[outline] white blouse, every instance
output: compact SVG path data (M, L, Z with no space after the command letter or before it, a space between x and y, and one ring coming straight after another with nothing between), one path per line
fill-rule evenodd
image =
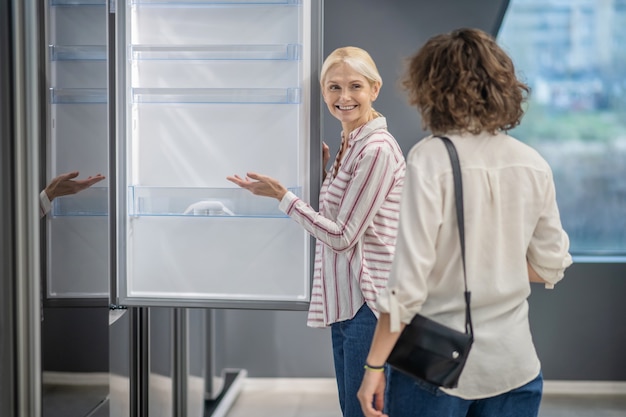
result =
M485 133L480 135L464 134L448 135L457 148L462 169L467 273L475 340L457 389L444 389L449 394L468 399L483 398L498 395L526 384L538 376L540 365L529 328L527 299L531 291L527 268L527 260L543 279L554 285L562 278L565 270L572 262L569 252L569 239L562 227L555 197L555 188L550 167L534 149L507 135ZM430 136L420 141L412 148L407 157L407 172L400 210L400 222L396 252L387 289L378 294L377 305L379 311L390 313L392 331L398 331L401 322L408 323L417 312L462 331L465 323L462 266L455 208L453 176L449 157L444 144L440 139Z

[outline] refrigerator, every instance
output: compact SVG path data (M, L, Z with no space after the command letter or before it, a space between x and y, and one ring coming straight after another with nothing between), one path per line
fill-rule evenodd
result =
M291 191L315 206L321 178L320 106L318 76L321 59L321 0L47 0L45 7L46 117L45 167L48 181L61 173L77 170L84 176L102 173L107 179L78 194L54 199L52 212L46 217L44 286L45 302L50 306L108 306L111 380L120 392L110 394L111 415L202 415L196 404L219 397L226 387L223 370L216 369L213 346L221 330L214 314L224 309L306 309L309 301L314 250L313 240L300 226L279 210L277 200L255 196L227 181L228 175L258 172L277 178ZM167 403L155 407L157 379L162 379L170 391ZM170 359L166 367L154 359L162 356Z

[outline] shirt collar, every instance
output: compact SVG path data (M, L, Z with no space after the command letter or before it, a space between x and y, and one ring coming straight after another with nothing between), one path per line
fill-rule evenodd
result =
M363 125L350 132L348 140L349 143L357 141L362 139L370 135L373 131L383 129L387 129L386 117L380 116L375 118Z

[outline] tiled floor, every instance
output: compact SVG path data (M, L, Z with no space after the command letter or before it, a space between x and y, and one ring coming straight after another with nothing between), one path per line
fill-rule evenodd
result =
M228 417L337 417L341 415L334 379L248 379L244 381L243 386L237 398L226 415Z
M539 416L542 417L622 417L626 416L626 395L544 395Z
M238 390L234 390L229 406L223 407L214 413L203 416L205 417L341 417L334 379L329 378L317 379L301 379L293 378L283 379L245 378L241 382ZM581 394L544 394L539 417L626 417L626 394L588 394L583 390ZM96 407L107 395L106 387L48 386L44 388L44 417L120 417L112 415L108 402L101 407ZM170 408L166 407L162 411L164 416L171 416Z
M248 379L244 383L239 395L225 417L340 417L339 405L337 399L336 388L332 379L310 379L276 380ZM626 395L580 395L546 394L543 399L539 417L626 417Z

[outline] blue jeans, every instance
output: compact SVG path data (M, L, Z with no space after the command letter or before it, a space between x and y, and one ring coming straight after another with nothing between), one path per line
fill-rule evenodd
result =
M364 366L370 347L377 321L376 317L367 305L363 305L352 319L331 324L331 331L335 371L338 388L340 406L344 417L364 417L357 396L357 392L360 387L364 373Z
M386 402L390 417L530 417L537 417L542 396L543 380L541 372L534 380L521 387L494 397L474 400L467 400L445 394L435 386L424 382L419 382L393 369L388 381Z

